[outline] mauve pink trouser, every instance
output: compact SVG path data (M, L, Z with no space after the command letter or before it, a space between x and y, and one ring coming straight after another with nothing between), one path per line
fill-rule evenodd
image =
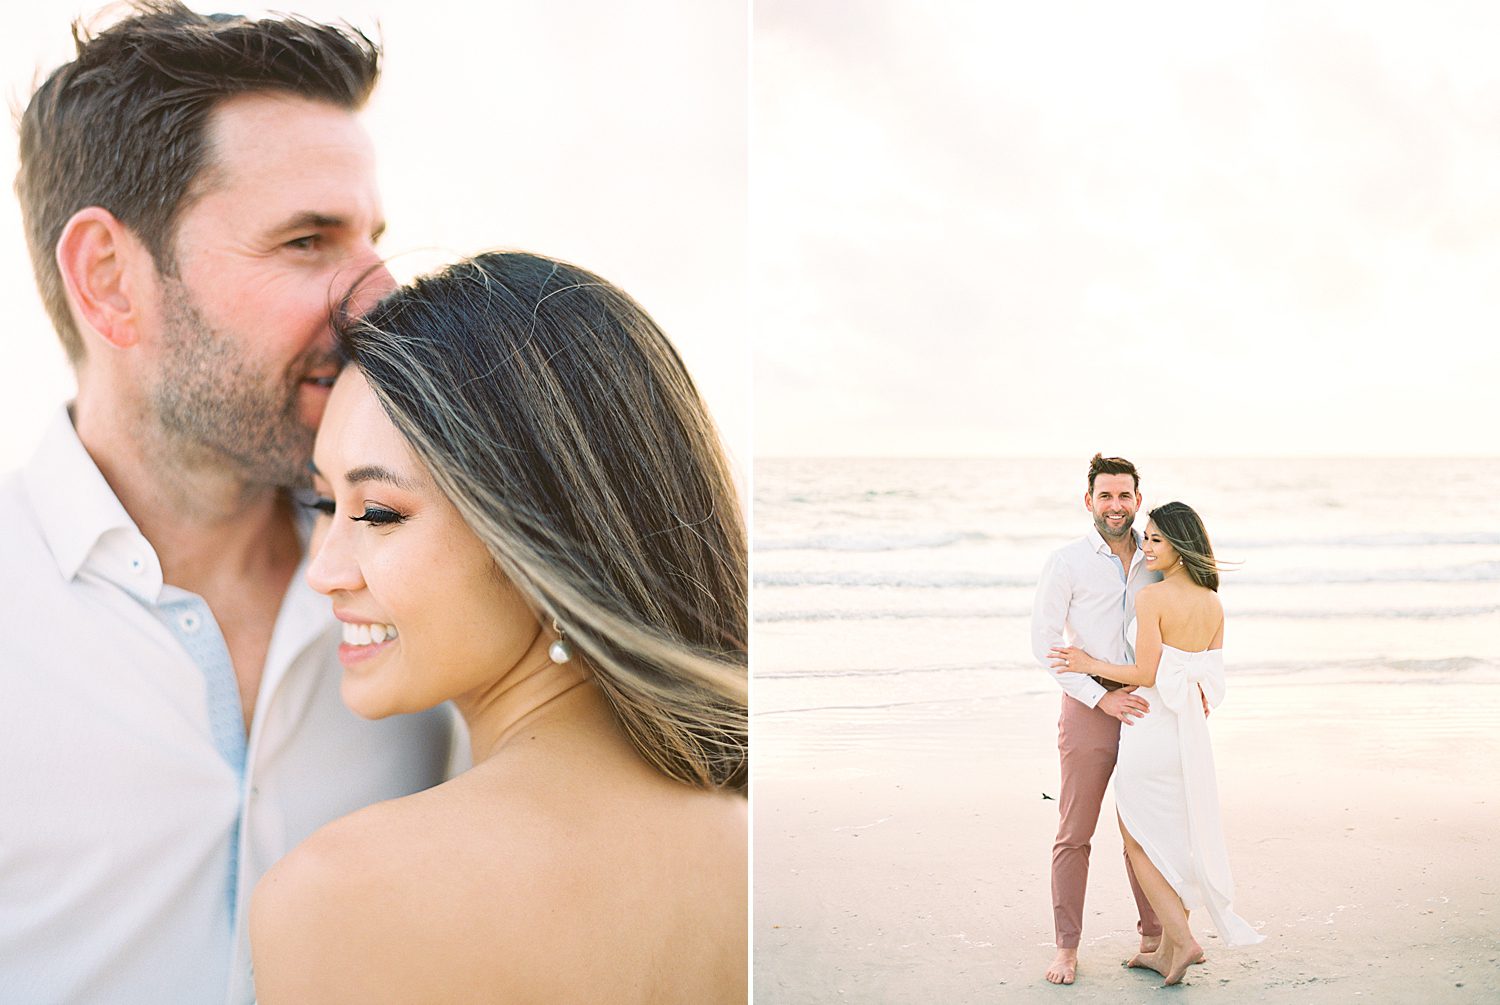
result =
M1064 694L1059 722L1059 751L1061 767L1060 820L1052 857L1052 889L1056 943L1059 948L1076 948L1080 943L1091 838L1095 832L1106 787L1116 763L1120 730L1124 728L1118 720L1097 708L1091 708ZM1126 870L1138 910L1140 935L1160 935L1160 925L1137 881L1126 856Z

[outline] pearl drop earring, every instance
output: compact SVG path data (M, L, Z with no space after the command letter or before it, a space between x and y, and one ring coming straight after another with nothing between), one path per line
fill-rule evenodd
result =
M568 662L572 657L572 649L566 640L563 632L554 617L552 624L554 631L558 634L558 638L551 643L548 650L549 657L553 663L562 664Z

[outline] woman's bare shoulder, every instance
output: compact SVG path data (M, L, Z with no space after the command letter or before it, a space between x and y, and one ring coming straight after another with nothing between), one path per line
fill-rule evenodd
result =
M1156 605L1168 595L1170 584L1165 581L1158 581L1142 586L1135 596L1135 602L1138 612L1143 604L1148 608Z
M473 876L474 823L462 811L462 793L445 787L371 806L324 826L268 870L254 891L250 923L258 1000L264 1005L310 1000L333 1002L399 999L410 988L413 1001L426 1000L459 970L441 949L446 943L461 944L463 882Z
M724 917L705 916L709 929L743 922L748 843L748 809L742 796L694 791L676 783L618 794L622 798L550 799L535 784L519 787L507 778L473 771L425 793L367 808L320 829L273 868L255 890L250 921L258 993L262 1005L296 1001L441 1000L444 994L462 997L474 988L504 986L518 993L531 989L544 999L560 980L556 962L563 947L577 948L577 917L616 911L622 903L657 903L659 912L673 899L695 904L707 890L718 893ZM603 941L597 949L629 959L637 950ZM527 946L527 952L506 955L506 946Z

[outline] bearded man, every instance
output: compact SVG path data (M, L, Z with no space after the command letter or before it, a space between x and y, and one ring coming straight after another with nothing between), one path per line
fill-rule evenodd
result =
M0 481L1 612L0 695L0 985L14 1001L249 1002L253 997L245 923L250 889L281 855L326 822L376 801L412 793L440 781L451 767L452 717L446 710L365 723L339 701L338 624L302 576L311 522L293 499L305 482L314 433L336 373L331 324L340 304L356 311L394 285L374 247L383 227L371 145L357 117L378 77L379 49L357 30L296 19L195 14L179 3L152 0L97 35L75 25L78 56L46 78L22 115L17 189L40 293L77 376L77 399L59 412L30 463Z
M1045 976L1053 984L1075 983L1091 842L1118 751L1120 729L1150 710L1146 701L1118 682L1053 670L1050 650L1072 644L1109 663L1126 664L1134 662L1124 631L1134 615L1134 599L1139 590L1162 576L1146 569L1134 518L1142 503L1138 473L1128 460L1096 454L1091 460L1084 503L1093 525L1088 534L1053 553L1044 568L1036 595L1031 627L1033 654L1063 690L1058 743L1061 771L1059 826L1053 849L1051 879L1057 954ZM1137 906L1142 952L1154 951L1161 939L1160 925L1126 858L1126 869Z

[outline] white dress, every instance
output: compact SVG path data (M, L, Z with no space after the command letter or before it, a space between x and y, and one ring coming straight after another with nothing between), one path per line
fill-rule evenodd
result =
M1199 686L1211 706L1217 706L1224 697L1225 679L1222 649L1188 652L1164 645L1154 687L1136 690L1150 705L1149 713L1121 729L1114 787L1117 808L1125 827L1192 912L1206 909L1219 936L1231 947L1262 942L1263 937L1231 909L1234 891L1223 834L1213 758L1206 719L1199 696ZM1133 619L1126 631L1133 647L1137 626Z

